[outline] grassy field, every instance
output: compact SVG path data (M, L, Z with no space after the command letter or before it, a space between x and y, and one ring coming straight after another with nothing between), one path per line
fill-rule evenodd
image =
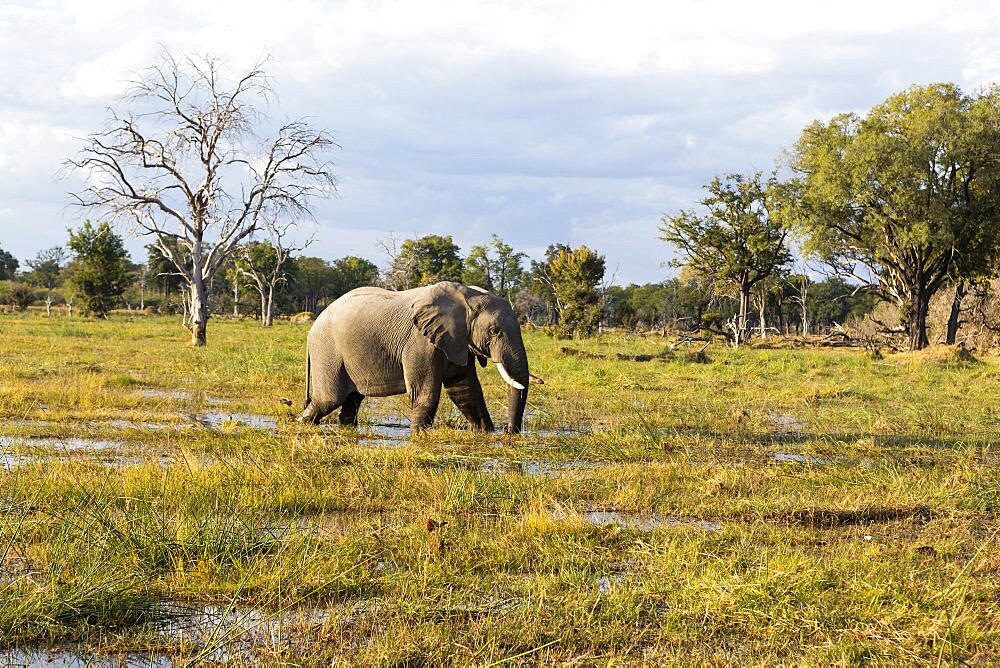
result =
M83 663L162 665L211 662L242 664L518 665L525 663L947 664L1000 662L1000 398L1000 361L938 351L881 358L850 350L707 348L708 361L695 362L683 347L646 362L618 360L617 354L663 354L668 340L616 335L566 343L526 331L531 368L547 382L531 388L525 433L515 438L469 433L456 409L444 399L435 429L409 438L403 397L365 401L358 431L296 424L303 391L305 326L212 320L207 348L191 348L176 319L117 316L108 321L0 315L0 662L28 662L35 655L80 656ZM503 421L506 393L493 368L480 371L495 420Z

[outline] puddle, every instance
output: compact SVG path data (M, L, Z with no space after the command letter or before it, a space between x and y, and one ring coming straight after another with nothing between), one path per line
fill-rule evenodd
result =
M0 468L10 471L14 468L31 462L33 458L27 456L15 454L7 452L0 452Z
M821 465L830 463L829 461L811 456L807 455L786 453L782 453L774 453L773 458L775 461L782 462L795 462Z
M169 668L175 664L171 659L163 655L134 653L123 655L109 656L95 655L81 650L73 650L61 647L54 647L42 649L15 649L0 650L0 664L8 666L22 666L33 668Z
M278 425L277 418L246 413L212 412L208 412L189 416L194 421L212 427L219 427L228 422L234 422L255 428L273 431L277 431Z
M276 648L293 644L295 640L303 640L312 628L322 625L331 615L333 611L316 608L298 608L271 612L256 608L209 605L200 606L176 604L162 608L163 618L152 625L153 629L172 640L193 644L203 649L198 660L209 662L243 662L254 658L254 649L260 647Z
M624 574L618 573L599 577L596 582L597 589L600 594L605 595L609 594L620 585L624 583L627 579Z
M563 520L578 517L589 524L600 526L616 526L636 529L649 532L661 527L691 527L709 531L720 531L724 528L722 524L694 518L677 517L655 513L651 515L642 515L610 510L592 510L576 513L556 509L551 512L554 519Z
M146 389L138 390L135 394L140 397L147 398L169 399L186 400L192 400L191 394L185 391L177 390L163 390L150 388Z
M9 448L15 445L39 448L47 448L66 451L102 451L119 449L123 446L122 442L76 437L57 438L53 437L8 437L0 436L0 448Z
M167 454L162 453L154 458L116 454L126 445L120 442L73 437L67 438L33 437L0 437L0 468L10 471L19 466L33 463L60 459L62 455L74 452L95 453L94 459L80 461L93 461L102 465L112 467L121 467L144 464L154 460L163 468L175 463L175 459ZM13 446L54 450L54 453L22 454L8 452Z
M775 412L768 413L768 421L771 426L777 433L790 434L796 434L804 432L806 428L805 422L794 416Z
M601 464L583 460L563 462L548 460L534 460L510 461L502 459L488 459L480 462L478 468L484 472L498 475L513 472L518 472L524 476L554 478L580 471L588 471L600 468ZM442 462L447 465L453 462Z
M358 445L363 447L386 448L401 448L410 444L410 424L408 419L404 418L400 421L392 422L368 423L359 433Z

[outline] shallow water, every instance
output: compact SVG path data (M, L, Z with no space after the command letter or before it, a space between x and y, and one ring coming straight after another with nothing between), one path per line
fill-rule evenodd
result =
M804 432L807 427L804 421L794 416L775 412L768 413L768 422L777 433L796 434Z
M182 642L204 653L197 658L201 662L255 664L253 648L275 648L287 644L296 637L302 638L309 628L322 624L330 615L329 611L311 608L300 608L271 612L256 608L178 603L168 603L159 608L160 619L149 626L152 630L164 636L168 642ZM165 654L133 653L114 656L95 655L73 646L54 646L41 648L16 648L0 650L0 665L55 668L116 667L138 668L143 667L167 667L175 665L174 660Z
M552 516L556 519L561 520L577 517L590 524L598 526L617 526L625 528L632 528L647 532L661 527L691 527L711 531L720 531L724 528L722 524L694 518L678 517L656 513L649 515L642 515L610 510L591 510L578 513L567 512L557 509L552 512Z
M188 400L192 399L191 394L185 391L179 390L165 390L148 388L136 391L135 395L145 398L173 399L184 400Z
M277 431L278 425L277 418L247 413L215 412L207 412L190 416L192 419L207 426L218 427L227 422L233 422L260 429L273 431Z
M21 649L17 648L0 650L0 665L34 668L168 668L174 665L168 657L160 655L135 653L110 657L90 654L80 649L72 649L52 647L43 649Z
M16 445L27 447L46 448L64 451L91 451L95 452L119 449L123 446L122 442L78 437L16 437L0 436L0 448L8 449Z
M807 455L787 453L782 453L780 452L773 455L774 460L780 462L793 462L815 464L829 464L830 462L826 460Z

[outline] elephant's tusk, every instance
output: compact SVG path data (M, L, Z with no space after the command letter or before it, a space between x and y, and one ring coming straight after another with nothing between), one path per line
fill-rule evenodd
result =
M525 389L524 385L523 385L512 378L502 364L497 361L496 366L502 378L512 387L518 390L523 390Z
M534 382L538 384L544 384L545 382L543 379L529 372L529 381Z

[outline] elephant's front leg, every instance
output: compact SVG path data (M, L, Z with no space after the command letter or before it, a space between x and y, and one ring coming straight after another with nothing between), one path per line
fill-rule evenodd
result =
M411 405L411 429L416 430L428 428L432 424L439 404L443 380L443 359L437 359L441 354L435 350L434 355L408 360L404 359L404 378Z
M475 369L472 364L468 374L460 376L444 383L450 398L468 420L473 429L489 432L493 432L494 428Z

